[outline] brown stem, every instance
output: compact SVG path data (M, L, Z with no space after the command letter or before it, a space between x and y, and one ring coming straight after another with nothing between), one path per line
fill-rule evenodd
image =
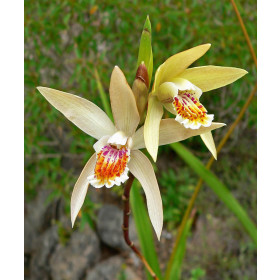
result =
M238 9L234 0L230 0L231 2L237 17L239 22L244 35L248 46L250 51L256 67L257 67L257 60L255 52L250 39L247 31L242 18L240 14Z
M124 188L124 192L122 198L124 207L123 208L123 227L122 225L123 230L123 234L125 241L127 244L134 252L139 258L142 262L151 275L155 280L158 280L158 278L144 257L140 252L135 246L133 242L130 240L129 235L129 216L131 212L130 210L129 201L130 191L135 177L131 174Z

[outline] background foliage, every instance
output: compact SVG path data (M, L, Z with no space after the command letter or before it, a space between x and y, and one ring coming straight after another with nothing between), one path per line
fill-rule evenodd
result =
M25 0L25 165L25 190L27 203L35 196L39 188L50 188L52 193L49 199L60 198L66 200L65 211L69 213L69 201L73 186L83 166L92 153L92 145L94 141L69 122L59 113L50 106L35 89L39 85L51 87L80 95L102 106L98 93L94 70L98 69L102 85L108 91L110 76L114 65L118 65L124 72L130 84L134 81L140 36L145 18L148 13L152 24L152 40L155 69L173 54L203 43L211 43L212 47L194 66L211 64L245 68L249 73L244 78L229 86L204 94L202 101L210 113L215 113L215 120L231 124L235 119L256 81L256 71L238 22L229 1L200 0L194 1L69 1L39 1ZM218 274L221 279L255 279L256 249L231 213L221 203L211 190L205 187L201 192L196 204L200 216L193 230L193 236L187 251L185 271L190 279L218 279L213 277ZM252 219L256 221L256 100L254 100L244 118L219 156L218 161L212 168L216 175L222 180L248 212ZM159 151L158 170L157 174L163 198L165 227L172 235L179 223L198 177L181 161L169 147L161 147ZM256 1L239 1L238 5L254 47L256 48ZM183 142L192 152L206 162L210 155L198 136ZM83 210L81 222L95 221L95 210L100 206L93 203L87 198ZM226 130L221 129L213 134L217 144ZM116 194L120 194L120 189L116 188ZM196 240L198 234L200 243Z

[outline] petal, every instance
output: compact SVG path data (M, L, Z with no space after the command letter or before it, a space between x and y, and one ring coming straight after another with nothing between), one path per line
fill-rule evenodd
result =
M177 113L172 103L167 103L163 104L166 110L170 112L172 114L177 115Z
M125 132L129 136L133 135L138 125L140 120L138 111L134 95L130 87L127 82L125 77L123 73L119 67L115 66L111 76L110 87L109 91L110 93L110 97L113 115L117 129Z
M161 68L163 67L164 63L162 64L158 67L156 71L155 76L154 82L152 88L152 92L155 92L158 88L160 85L159 81L160 81L162 71Z
M158 145L159 137L159 131L160 121L162 117L163 113L163 109L162 105L158 100L156 96L151 95L149 99L148 106L147 116L146 117L144 127L144 134L145 144L148 151L154 160L155 162L157 158Z
M132 146L131 148L132 150L136 150L140 149L145 148L144 135L144 126L143 126L139 128L132 137Z
M99 153L102 148L107 144L110 137L111 136L106 135L108 136L104 136L96 142L93 146L94 149L96 153Z
M213 122L209 127L204 127L202 126L198 129L187 129L182 125L173 119L165 119L160 121L159 136L159 145L165 145L176 142L182 141L188 138L202 134L217 129L226 125L222 123L217 123ZM133 149L140 149L145 148L145 145L143 136L143 132L144 126L138 129L134 136L133 141Z
M202 134L213 130L222 127L226 125L222 123L217 123L213 122L209 127L204 127L202 126L198 129L187 129L182 125L173 119L165 119L161 121L159 135L159 145L164 145L176 142L182 141L188 138Z
M217 153L213 137L211 131L204 133L200 135L201 139L202 139L206 146L212 154L215 159L217 160Z
M83 131L94 138L99 139L103 136L113 134L116 130L113 124L106 114L97 106L91 102L85 99L75 95L53 89L42 87L36 87L39 91L52 105L64 115L72 122Z
M155 174L151 163L149 160L142 152L136 150L131 152L131 159L128 166L132 174L138 179L142 186L144 190L146 197L148 212L153 226L159 241L161 233L163 224L163 213L161 196Z
M96 163L96 153L91 156L91 157L83 169L74 187L71 198L71 216L72 228L74 225L74 223L79 212L83 204L87 191L89 183L87 177L92 174L93 174L95 165Z
M247 71L242 69L230 67L212 66L201 66L203 67L198 67L187 69L180 75L181 78L185 78L198 87L204 92L219 88L227 85L235 81L243 76L248 73Z
M157 86L158 86L162 83L168 81L182 73L185 69L195 61L205 54L209 48L210 48L211 44L204 44L179 53L172 56L166 60L164 64L162 64L159 70L156 74L155 81L156 79L155 86L155 90L157 90Z

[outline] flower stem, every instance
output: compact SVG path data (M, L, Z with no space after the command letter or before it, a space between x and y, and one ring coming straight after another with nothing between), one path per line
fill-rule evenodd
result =
M129 233L129 216L131 212L130 210L129 201L130 191L135 177L131 174L130 174L129 178L124 188L124 192L122 197L123 203L123 227L122 225L123 230L123 234L125 241L127 244L134 252L139 258L142 262L151 275L155 280L159 280L158 278L148 263L145 258L135 246L133 242L130 240Z
M242 18L236 4L234 0L230 0L231 2L237 17L239 22L244 35L248 46L253 59L256 67L257 67L257 60L255 52L250 39L247 31Z

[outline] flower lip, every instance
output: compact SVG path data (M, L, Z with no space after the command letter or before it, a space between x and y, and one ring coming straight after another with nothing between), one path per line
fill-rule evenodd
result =
M119 131L114 134L111 137L107 136L97 142L94 146L96 150L97 154L97 160L94 169L93 175L89 176L88 180L91 185L96 188L100 188L105 185L108 189L115 185L119 185L125 182L128 178L128 169L127 165L130 159L130 151L132 144L132 138L125 135L123 131Z
M185 126L185 128L197 129L202 126L207 127L211 125L214 115L207 115L207 111L205 107L199 102L199 99L202 94L202 90L187 80L182 78L173 78L170 82L166 82L162 84L159 88L158 95L159 100L164 103L171 103L173 107L176 116L175 120Z
M88 180L91 185L96 188L100 188L105 185L108 189L115 185L119 185L125 182L128 178L128 174L129 168L128 170L127 164L130 159L130 150L124 146L118 149L115 145L107 144L100 151L97 155L97 159L96 164L94 170L94 174L88 177Z
M207 127L211 125L214 115L207 115L207 111L205 107L201 104L196 96L195 92L192 90L186 90L182 91L178 90L178 96L174 97L172 104L177 114L175 120L185 126L185 128L198 129L202 126Z

